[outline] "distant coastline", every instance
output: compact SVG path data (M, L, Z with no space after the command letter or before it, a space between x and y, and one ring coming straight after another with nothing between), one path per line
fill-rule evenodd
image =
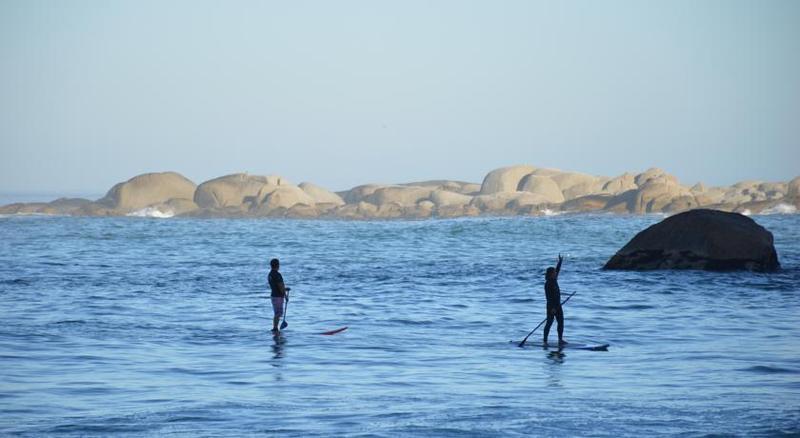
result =
M75 198L98 199L103 196L101 192L93 193L78 193L56 192L10 192L0 192L0 206L5 206L13 204L48 203L61 198Z
M774 213L796 213L800 205L800 176L785 182L746 180L730 186L708 187L701 183L689 187L680 183L676 177L658 168L610 177L524 165L517 165L491 170L481 182L437 180L393 184L364 184L336 193L307 181L296 185L278 175L231 174L197 184L176 172L146 173L116 184L104 196L93 200L81 197L52 199L45 194L35 194L34 202L15 202L11 194L0 194L0 215L39 214L85 216L200 217L263 217L372 219L525 215L530 216L569 213L602 212L628 214L657 213L675 213L701 207L747 214Z

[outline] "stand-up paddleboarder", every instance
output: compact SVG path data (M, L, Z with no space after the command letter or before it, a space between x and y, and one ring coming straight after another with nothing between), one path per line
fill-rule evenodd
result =
M272 332L276 334L280 334L279 324L281 317L284 313L284 305L286 300L288 300L287 293L290 289L285 286L283 278L279 271L280 263L277 258L273 258L270 262L271 269L268 275L268 281L271 291L271 302L274 315Z
M563 260L563 257L559 253L556 267L548 267L545 274L546 281L544 286L547 304L547 320L544 328L543 339L543 344L547 346L549 332L554 319L556 319L558 324L557 331L560 345L568 343L563 339L564 323L563 311L561 303L560 289L558 283L558 277Z

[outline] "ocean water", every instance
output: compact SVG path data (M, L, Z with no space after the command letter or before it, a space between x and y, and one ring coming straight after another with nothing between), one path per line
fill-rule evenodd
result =
M775 436L800 434L800 215L755 216L755 220L773 232L783 269L779 273L607 272L600 269L606 260L640 230L662 219L658 216L567 215L548 217L369 222L277 220L212 220L124 218L2 217L0 226L0 435L61 436L252 436L696 436L719 435ZM544 317L543 272L560 252L567 256L559 281L564 292L578 291L565 308L568 341L610 343L609 351L547 350L532 344L523 349L508 341L519 340ZM266 277L271 257L280 257L284 278L292 290L285 332L273 338ZM332 337L317 334L341 326L350 328ZM541 329L530 338L540 341Z

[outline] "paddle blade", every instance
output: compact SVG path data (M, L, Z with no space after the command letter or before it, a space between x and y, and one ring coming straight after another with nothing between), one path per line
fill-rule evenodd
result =
M288 323L284 320L281 324L280 328L283 329L285 329L288 325Z

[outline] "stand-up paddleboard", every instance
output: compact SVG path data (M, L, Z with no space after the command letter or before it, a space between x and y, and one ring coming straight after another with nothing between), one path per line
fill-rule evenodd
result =
M344 331L347 330L348 326L344 326L336 329L320 333L318 334L323 335L333 335Z
M607 351L610 344L606 343L587 344L585 343L570 343L559 345L557 341L553 343L544 344L541 342L530 342L526 344L526 346L553 350L562 350L566 349L577 350L602 351ZM518 341L509 341L518 344Z

